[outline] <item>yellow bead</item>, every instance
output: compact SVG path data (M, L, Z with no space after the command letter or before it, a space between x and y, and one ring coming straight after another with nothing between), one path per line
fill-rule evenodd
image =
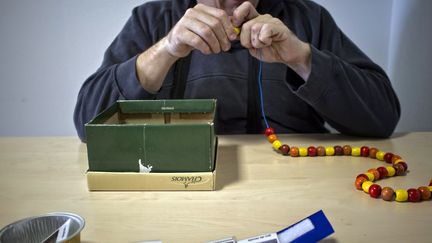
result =
M299 155L302 157L306 157L308 155L308 151L307 148L301 147L299 149Z
M384 161L384 158L385 152L382 151L378 151L376 154L376 158L381 161Z
M275 140L272 144L272 145L275 150L279 150L279 149L282 145L282 144L279 140Z
M361 148L357 147L353 147L351 153L352 156L360 156L361 152Z
M395 175L396 171L394 168L395 167L389 166L386 167L388 173L388 177L391 177Z
M403 202L408 200L408 194L407 190L399 189L395 191L396 196L395 200L399 202Z
M329 156L333 156L335 153L334 147L326 147L325 150L326 155Z
M368 180L372 182L372 180L373 182L375 178L374 174L367 172L365 173L364 173L368 178Z
M397 159L399 160L394 161L394 164L397 164L401 162L405 162L405 161L401 159Z
M364 183L363 181L362 188L365 193L369 193L369 190L370 186L374 183L370 181L365 181Z
M432 193L432 186L428 186L428 188Z
M234 33L235 31L236 35L239 35L241 33L241 29L238 27L234 27Z

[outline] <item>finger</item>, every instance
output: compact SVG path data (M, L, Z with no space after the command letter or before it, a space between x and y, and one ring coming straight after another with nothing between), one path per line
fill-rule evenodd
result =
M213 16L206 13L198 13L193 17L199 21L205 24L211 28L217 39L222 50L227 51L230 49L231 45L230 41L224 28L223 24L221 20Z
M277 32L276 31L272 26L271 24L264 24L261 28L260 32L259 33L258 38L260 41L262 43L267 46L271 45L273 40L273 38L277 36Z
M207 55L212 53L212 51L209 45L198 35L190 30L184 29L181 35L179 35L179 41L191 47L200 51L204 54L208 54Z
M206 24L196 19L193 19L185 18L185 27L190 31L194 33L204 40L211 49L212 53L218 53L221 51L221 47L219 42L215 34L211 28Z
M246 48L252 48L251 37L251 28L253 24L253 22L248 22L244 24L243 25L241 29L240 35L240 39L241 45L245 47Z
M238 7L234 10L233 15L233 22L234 26L238 27L242 25L245 22L255 18L259 16L259 15L254 6L248 1L247 1L243 3Z
M234 27L229 17L226 13L225 11L202 4L197 4L195 8L196 9L207 14L212 16L218 20L223 27L225 33L227 37L231 40L235 40L237 36L235 32L234 31Z
M271 39L269 43L270 44L267 44L261 41L260 38L261 32L264 25L263 23L255 23L251 28L251 43L252 47L257 49L262 48L271 44Z

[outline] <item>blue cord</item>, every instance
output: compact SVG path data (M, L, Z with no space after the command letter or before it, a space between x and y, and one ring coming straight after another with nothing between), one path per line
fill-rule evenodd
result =
M261 110L262 116L264 120L267 129L268 128L269 128L268 122L266 117L265 114L264 106L263 101L262 83L261 78L262 80L262 68L263 64L261 60L259 60L259 68L258 81L260 96ZM258 49L258 53L260 57L261 55L261 54Z

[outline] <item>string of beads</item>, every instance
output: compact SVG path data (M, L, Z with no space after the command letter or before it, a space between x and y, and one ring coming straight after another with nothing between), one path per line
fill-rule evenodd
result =
M399 189L395 190L390 187L383 187L373 182L375 181L395 176L404 176L408 170L408 165L401 157L390 152L385 152L373 147L369 148L368 146L358 147L352 147L349 145L341 146L337 145L332 147L326 147L320 146L316 147L312 146L307 147L291 147L286 144L282 144L274 132L274 128L267 127L265 131L265 135L276 151L284 155L288 155L292 157L299 157L334 156L338 156L345 155L359 157L368 157L391 164L391 166L383 166L376 168L371 168L366 172L358 175L355 180L354 185L358 190L362 190L373 198L381 198L386 201L409 202L418 202L422 200L427 200L431 199L432 185L432 180L430 181L429 186L421 186L417 188L411 188L407 190L403 189Z
M366 172L358 175L355 180L354 185L358 190L362 190L373 198L381 198L386 201L408 202L418 202L422 200L431 200L432 180L430 181L428 186L421 186L417 188L411 188L407 190L403 189L399 189L395 190L390 187L382 187L373 181L395 176L404 176L408 170L408 165L401 157L390 152L385 152L373 147L369 148L368 146L358 147L352 147L349 145L342 146L338 145L331 147L317 146L319 147L309 146L308 148L302 147L291 147L286 144L282 144L278 139L273 129L269 125L265 114L262 87L262 58L261 51L258 49L259 63L258 83L261 105L261 112L266 126L265 135L276 151L284 155L289 155L292 157L299 157L332 156L349 155L357 157L368 157L391 164L391 166L383 166L376 168L371 168Z

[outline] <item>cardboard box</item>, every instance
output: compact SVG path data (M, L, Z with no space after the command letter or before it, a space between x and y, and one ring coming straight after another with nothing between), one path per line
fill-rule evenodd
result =
M172 173L185 172L189 175L193 172L208 172L197 176L212 178L215 165L216 137L214 131L214 116L216 108L216 100L143 100L138 101L118 101L87 124L86 129L89 170L87 176L94 186L93 178L112 180L117 177L116 183L122 183L127 180L132 180L144 184L162 180L177 175L171 174L166 176L151 173L150 176L132 173L126 174L114 174L108 172L157 172Z
M165 190L176 191L215 190L216 175L216 171L212 172L176 173L145 173L123 172L96 172L88 171L86 176L87 176L88 189L91 191L128 191L151 190L155 190L160 191Z
M164 191L162 190L177 191L192 191L215 190L216 186L216 166L218 158L217 153L217 142L216 144L216 150L214 171L210 172L197 172L159 173L114 172L109 172L89 171L86 173L88 188L91 191L130 191L151 190Z

